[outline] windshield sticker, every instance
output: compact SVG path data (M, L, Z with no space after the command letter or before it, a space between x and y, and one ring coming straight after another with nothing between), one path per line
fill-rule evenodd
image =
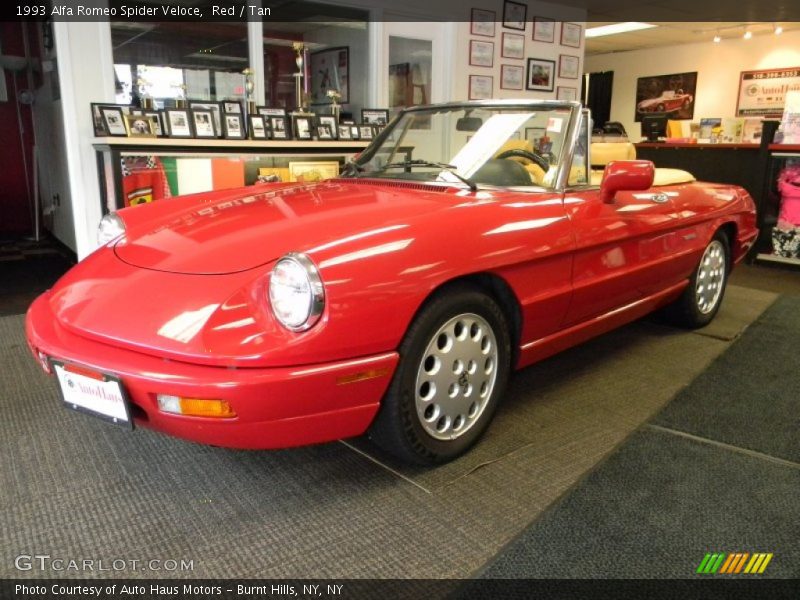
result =
M562 118L550 117L548 120L547 131L550 132L560 133L562 129L563 120Z

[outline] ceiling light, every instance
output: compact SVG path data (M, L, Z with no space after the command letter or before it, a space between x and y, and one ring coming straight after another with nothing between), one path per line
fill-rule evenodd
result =
M713 39L713 42L716 43L720 43L722 38L721 37L719 34L716 34Z
M641 30L653 28L657 26L652 24L639 22L622 22L596 27L588 28L585 33L585 37L590 38L617 34Z
M780 35L783 31L783 27L779 25L776 25L774 28L774 34L776 35Z
M752 38L752 33L750 30L746 30L744 33L743 38L746 40L748 40Z

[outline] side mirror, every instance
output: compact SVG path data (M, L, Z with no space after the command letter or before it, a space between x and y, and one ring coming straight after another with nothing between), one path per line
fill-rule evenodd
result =
M605 168L600 188L601 200L606 203L612 203L617 192L622 191L648 190L653 184L655 168L651 161L640 160L610 161Z

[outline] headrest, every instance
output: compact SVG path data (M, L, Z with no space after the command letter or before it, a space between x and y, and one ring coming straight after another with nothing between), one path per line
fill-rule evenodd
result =
M593 142L590 149L592 166L598 166L602 167L606 166L609 162L621 160L636 160L636 150L633 144L629 142Z

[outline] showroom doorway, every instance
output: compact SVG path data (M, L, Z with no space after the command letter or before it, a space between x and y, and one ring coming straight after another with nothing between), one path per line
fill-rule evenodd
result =
M382 45L379 64L377 65L378 83L376 105L388 107L392 115L405 106L442 102L449 87L449 79L444 70L444 57L446 40L450 39L448 24L432 22L390 21L391 15L382 26Z

